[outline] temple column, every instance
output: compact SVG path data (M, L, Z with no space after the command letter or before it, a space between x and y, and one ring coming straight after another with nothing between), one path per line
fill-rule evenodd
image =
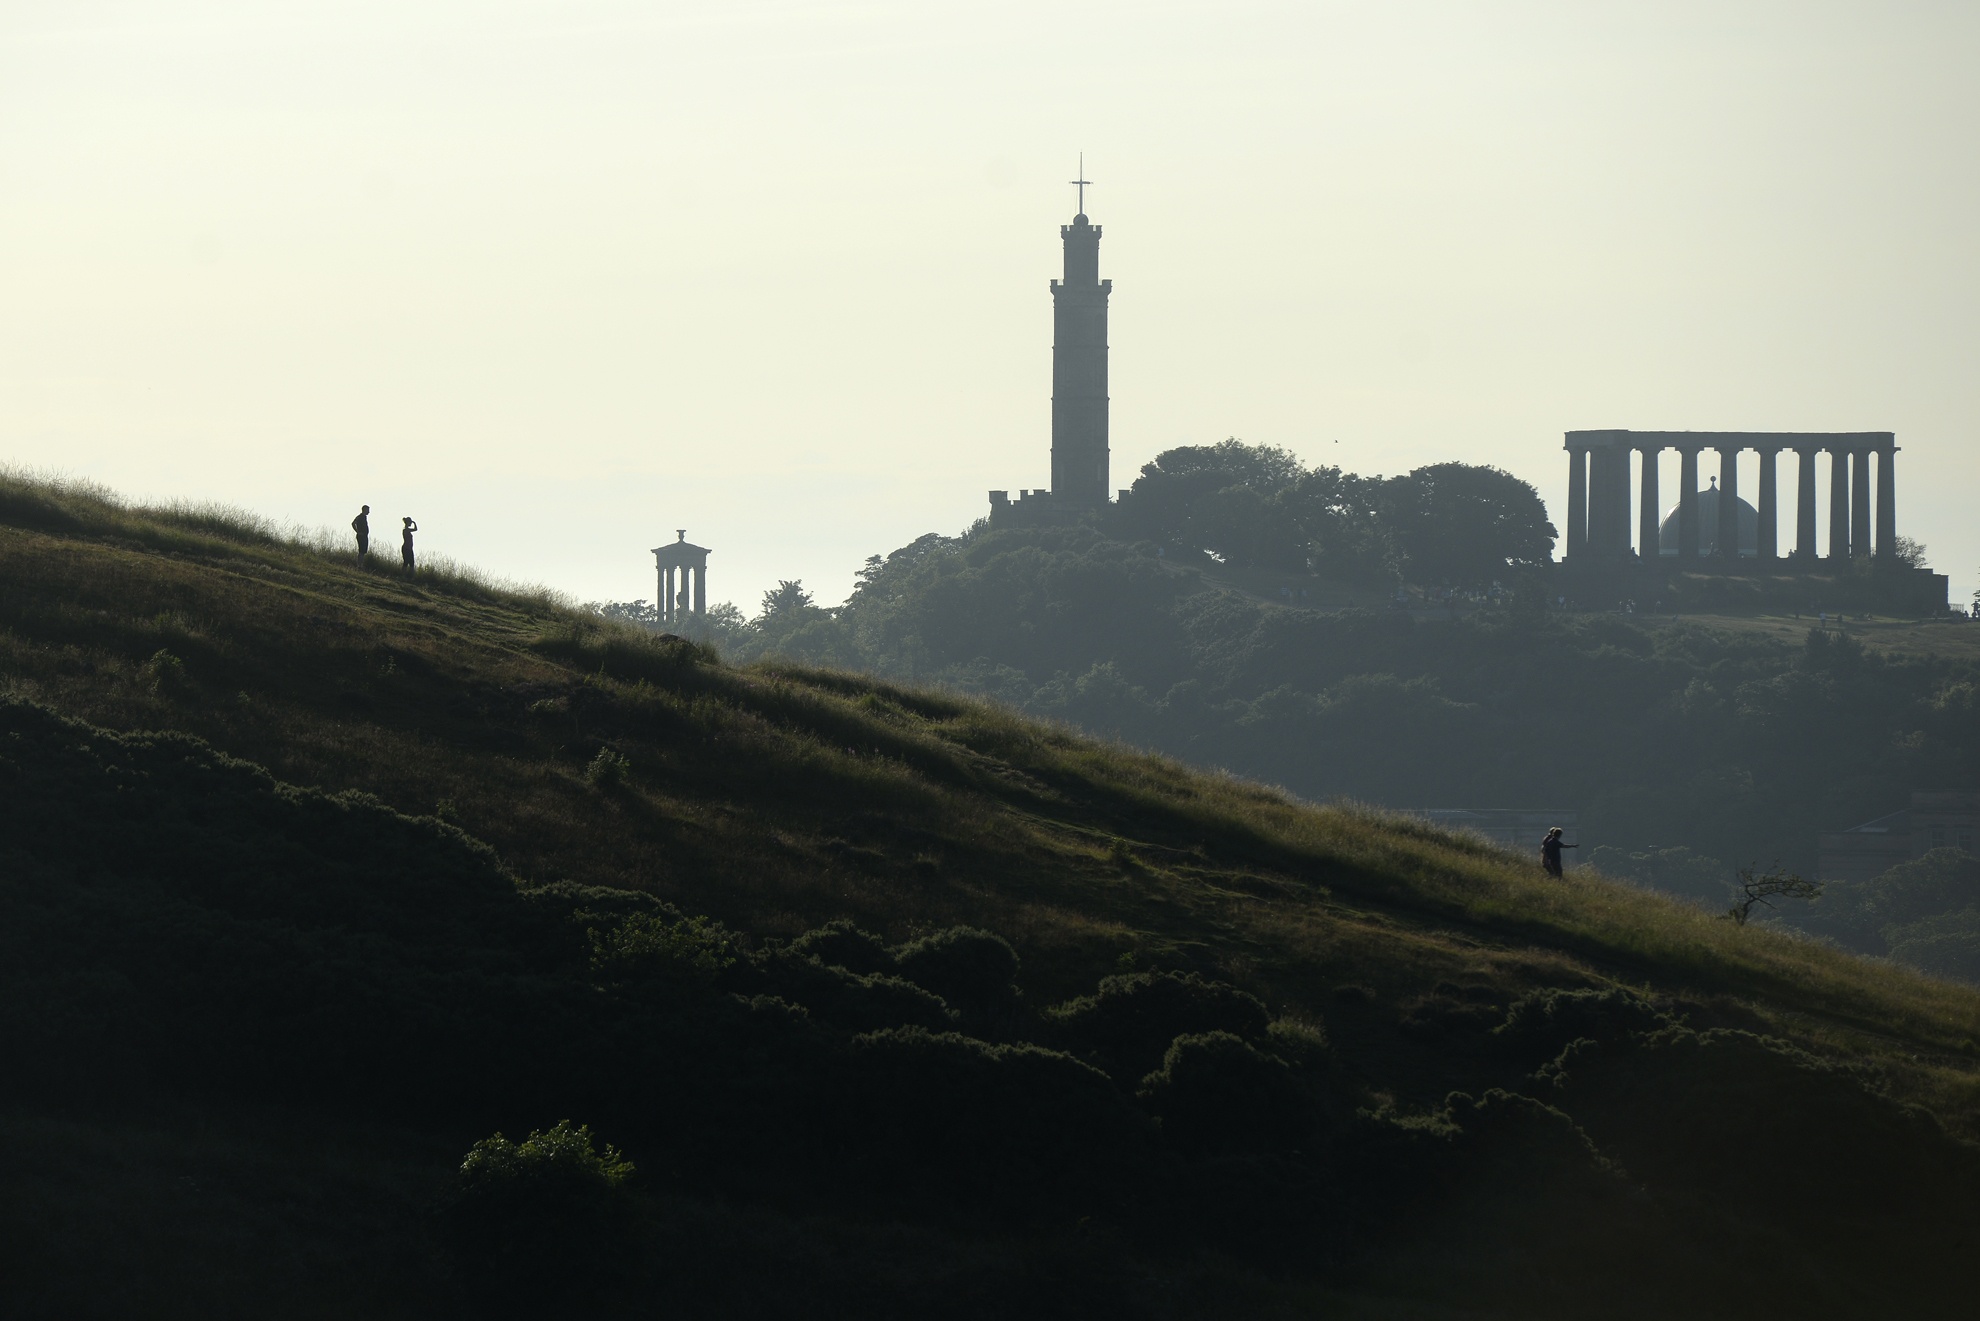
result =
M1857 450L1853 456L1851 503L1850 552L1852 556L1868 557L1871 550L1871 506L1870 453L1866 450Z
M1830 449L1831 467L1829 523L1829 559L1834 560L1845 560L1849 555L1848 528L1849 506L1849 457L1846 451L1838 447Z
M1681 449L1681 472L1679 502L1679 545L1681 565L1687 569L1694 567L1700 547L1698 496L1698 449L1686 447Z
M1894 565L1897 555L1897 539L1895 527L1894 446L1876 450L1878 472L1876 498L1877 510L1875 536L1877 558Z
M1660 553L1660 504L1658 492L1659 475L1658 468L1660 448L1646 447L1641 452L1638 546L1639 559L1647 563L1655 563Z
M1816 506L1815 493L1816 453L1812 449L1803 448L1796 450L1798 458L1797 491L1797 520L1795 557L1804 560L1812 560L1817 556Z
M1738 558L1738 527L1737 456L1740 450L1736 444L1720 447L1720 473L1717 518L1716 554L1721 558L1731 560Z
M1571 560L1582 558L1587 548L1587 450L1580 448L1570 448L1570 463L1568 509L1568 523L1566 533L1565 557Z
M1619 558L1619 548L1627 545L1627 453L1611 448L1597 448L1590 451L1588 485L1588 512L1586 544L1592 558L1607 561ZM1620 517L1617 504L1619 476L1622 484Z
M1762 561L1771 561L1777 558L1777 451L1771 447L1762 447L1759 452L1760 458L1759 481L1757 495L1757 537L1756 558Z
M706 616L706 566L696 566L693 570L693 611L698 616Z
M670 566L665 572L665 580L662 607L662 623L676 622L676 569Z

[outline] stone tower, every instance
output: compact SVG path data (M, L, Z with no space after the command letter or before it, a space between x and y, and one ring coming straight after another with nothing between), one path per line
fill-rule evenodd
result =
M1082 209L1070 225L1061 227L1064 256L1064 279L1050 282L1054 301L1051 480L1054 504L1085 506L1105 504L1110 476L1107 319L1111 280L1098 279L1098 249L1102 228L1091 224Z

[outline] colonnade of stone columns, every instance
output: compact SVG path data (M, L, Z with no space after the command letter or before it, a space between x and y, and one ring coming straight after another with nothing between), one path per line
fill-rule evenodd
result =
M1867 556L1896 562L1894 457L1897 450L1892 433L1757 433L1635 432L1618 430L1568 432L1565 447L1570 455L1568 518L1564 549L1568 560L1616 562L1631 557L1629 518L1630 457L1637 454L1640 475L1635 554L1646 559L1659 553L1663 513L1658 490L1658 459L1666 448L1679 451L1678 536L1680 561L1695 560L1702 544L1698 500L1698 456L1707 449L1719 456L1716 546L1722 560L1739 556L1739 452L1750 449L1759 453L1759 482L1753 502L1758 520L1756 557L1767 562L1780 558L1777 460L1782 451L1796 454L1795 542L1789 558L1807 561L1818 559L1815 488L1817 455L1825 451L1832 457L1828 559L1839 560ZM1873 531L1871 463L1874 454L1877 468Z
M706 565L695 566L665 567L659 570L659 612L661 623L676 623L689 610L698 615L706 614Z
M706 580L708 549L685 542L685 529L677 529L677 541L653 549L657 578L657 612L660 624L678 624L689 615L706 615Z

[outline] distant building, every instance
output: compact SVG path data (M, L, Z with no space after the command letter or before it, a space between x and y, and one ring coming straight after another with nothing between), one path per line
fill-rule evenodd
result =
M1829 454L1831 471L1827 558L1834 560L1873 557L1891 566L1898 562L1893 432L1831 433L1658 432L1614 429L1567 432L1564 447L1571 455L1565 553L1566 559L1615 562L1631 559L1631 458L1640 470L1636 558L1675 554L1688 564L1704 553L1727 565L1746 555L1762 561L1818 559L1818 518L1815 479L1820 454ZM1681 471L1674 534L1666 540L1658 495L1658 457L1666 448L1678 451ZM1793 541L1783 557L1777 499L1777 459L1784 452L1795 457ZM1737 456L1747 449L1759 455L1758 508L1740 499ZM1709 510L1697 485L1699 456L1706 451L1717 452L1720 471ZM1871 476L1873 459L1877 470L1874 503ZM1741 526L1751 516L1751 534Z
M1911 794L1910 806L1845 831L1818 835L1818 878L1824 882L1871 880L1897 864L1922 856L1933 849L1949 847L1975 852L1976 832L1980 832L1980 794L1928 792Z
M1528 854L1538 865L1540 844L1550 828L1562 827L1564 846L1578 846L1578 813L1558 809L1408 808L1399 810L1401 814L1418 818L1447 830L1475 834L1514 852ZM1563 854L1564 870L1576 866L1576 853Z
M1070 225L1062 226L1063 278L1051 281L1054 309L1050 489L1022 490L1016 502L1003 490L989 492L992 525L1055 521L1072 518L1081 511L1108 503L1110 467L1107 322L1112 281L1098 278L1098 248L1102 232L1084 213L1082 176L1079 211Z
M1830 594L1842 580L1862 580L1848 595L1888 612L1942 615L1947 611L1949 578L1904 560L1896 532L1895 433L1674 432L1609 429L1566 432L1564 447L1570 455L1563 566L1582 591L1628 595L1658 592L1655 582L1672 581L1673 570L1686 576L1721 574L1752 579L1821 581ZM1678 454L1678 499L1667 511L1660 499L1660 458L1669 449ZM1757 483L1742 499L1740 455L1756 452ZM1701 460L1717 455L1718 475L1709 489L1698 489ZM1827 455L1826 544L1816 482Z
M658 617L662 625L684 622L689 615L706 616L706 574L709 549L685 542L685 529L677 529L677 541L652 550L656 560Z

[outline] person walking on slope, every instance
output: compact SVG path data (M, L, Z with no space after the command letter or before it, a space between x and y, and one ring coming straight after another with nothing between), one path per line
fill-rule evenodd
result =
M1547 833L1540 846L1543 869L1555 879L1563 879L1562 849L1579 847L1573 844L1565 844L1562 839L1563 832L1561 827L1553 827Z
M368 554L369 528L368 520L369 504L362 506L360 513L352 521L351 525L356 537L360 565L366 561Z
M418 530L416 522L410 517L404 517L402 533L402 557L404 569L410 574L415 571L414 535Z

